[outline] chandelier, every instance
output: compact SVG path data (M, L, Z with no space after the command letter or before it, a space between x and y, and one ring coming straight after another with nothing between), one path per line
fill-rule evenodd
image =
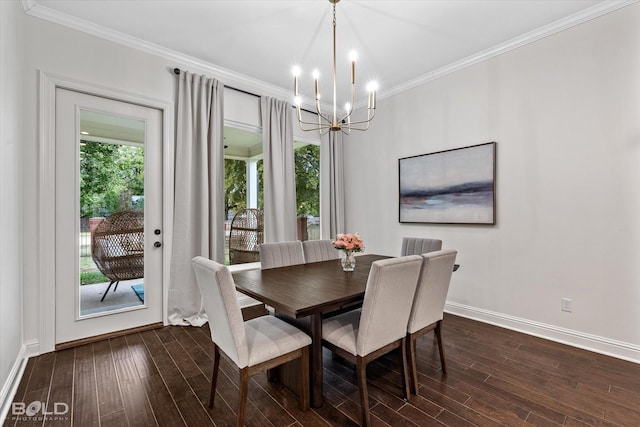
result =
M296 107L297 118L303 131L320 131L321 136L330 131L334 132L341 131L348 135L352 130L363 131L367 130L371 121L375 117L377 83L371 82L367 85L368 97L366 119L355 121L351 120L355 96L355 67L356 53L352 51L349 57L351 64L351 94L350 98L351 102L346 104L344 113L340 116L337 109L336 60L336 4L341 0L328 0L333 6L333 19L332 23L333 29L333 113L328 115L322 112L320 100L319 81L319 74L318 70L314 70L312 74L315 81L315 106L318 119L317 123L303 121L302 117L301 108L302 100L299 94L298 87L298 80L301 71L299 66L295 66L292 71L294 76L294 103Z

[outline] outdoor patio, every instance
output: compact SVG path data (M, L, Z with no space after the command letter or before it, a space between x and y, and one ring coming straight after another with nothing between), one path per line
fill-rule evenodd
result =
M120 282L115 293L113 290L115 284L111 287L103 302L101 300L109 284L108 282L80 286L81 315L88 315L105 311L110 311L144 304L131 287L134 285L143 285L143 279L135 279Z

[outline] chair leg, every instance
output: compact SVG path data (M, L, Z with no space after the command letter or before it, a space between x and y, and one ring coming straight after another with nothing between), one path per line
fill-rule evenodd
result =
M407 360L406 341L407 343L406 337L402 339L401 348L402 370L402 383L404 399L408 401L410 392L409 389L409 373Z
M417 365L416 360L416 339L414 334L408 334L408 339L406 339L406 345L408 352L408 361L410 376L410 385L411 393L417 395L419 394L418 389Z
M437 338L438 345L441 363L442 371L445 375L446 373L446 365L444 353L444 349L442 341L441 328L442 320L439 320L435 328L435 334Z
M370 426L371 423L368 400L368 394L366 374L366 364L361 356L357 356L356 364L357 378L359 389L361 401L361 408L362 426Z
M210 395L209 404L209 408L213 408L214 404L215 394L216 389L218 372L219 370L220 354L218 346L214 344L214 363L212 377L212 381Z
M238 408L237 421L237 427L241 427L244 425L244 421L246 405L248 394L248 387L249 377L248 368L241 368L240 371L240 385L239 383L240 391L239 404Z
M300 400L299 405L301 411L306 411L309 409L310 399L310 388L309 375L310 369L309 350L309 346L302 348L301 362L300 385Z
M117 284L120 283L113 280L109 283L109 284L106 290L101 299L101 302L104 301L105 298L109 290L115 281L116 285L116 289L117 288ZM115 287L114 290L115 292Z

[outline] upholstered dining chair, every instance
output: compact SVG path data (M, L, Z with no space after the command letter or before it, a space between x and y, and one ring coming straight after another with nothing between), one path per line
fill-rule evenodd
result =
M442 240L437 239L423 238L405 237L402 239L401 256L412 255L419 255L430 252L435 251L441 250L442 246Z
M416 360L416 339L430 331L434 331L437 340L442 370L446 375L446 365L445 361L441 327L443 318L443 313L457 252L457 251L450 249L422 254L423 261L419 279L408 323L406 342L411 375L411 392L418 395L418 386Z
M344 359L355 364L358 384L360 392L362 420L364 426L371 425L368 401L366 374L366 367L369 362L397 348L401 348L402 362L402 387L405 400L409 395L409 374L406 357L406 327L411 309L422 262L422 257L415 255L375 261L371 267L366 285L362 309L349 312L323 320L323 345Z
M306 263L319 262L328 260L339 259L339 251L335 249L331 240L327 239L325 240L308 240L302 242L304 258Z
M237 416L237 426L243 425L250 376L270 369L292 360L301 359L300 392L299 406L303 412L309 408L309 346L312 340L309 336L295 327L273 316L262 316L244 322L236 295L233 278L227 267L202 257L195 257L191 262L203 300L205 310L208 316L212 340L214 345L214 363L209 403L209 408L213 408L221 351L239 368L240 382L239 381L240 395Z
M302 242L298 241L289 241L285 242L280 242L264 243L259 246L260 255L261 269L268 269L282 267L291 265L302 264L305 262L303 251Z

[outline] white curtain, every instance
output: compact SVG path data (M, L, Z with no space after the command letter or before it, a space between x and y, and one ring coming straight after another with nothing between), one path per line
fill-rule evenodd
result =
M328 165L329 203L329 234L326 238L335 239L337 233L345 233L345 210L344 169L343 136L342 132L336 132L330 131L329 136L328 144L321 148L321 165Z
M177 123L175 145L174 214L173 235L168 302L168 321L174 325L189 325L202 326L207 320L191 264L192 258L199 255L224 263L224 163L223 138L223 95L224 85L216 80L182 71L178 77L177 112Z
M296 240L296 196L295 171L293 145L293 111L291 105L286 102L269 97L261 97L261 104L264 164L263 171L264 193L264 218L265 242L276 242Z

